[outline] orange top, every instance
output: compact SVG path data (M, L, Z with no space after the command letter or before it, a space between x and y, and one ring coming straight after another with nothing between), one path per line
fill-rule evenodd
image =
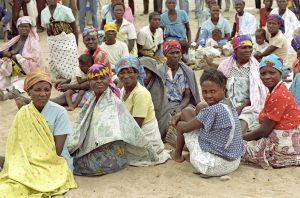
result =
M267 97L263 109L259 115L259 123L261 124L264 118L266 117L276 122L274 129L283 130L287 130L295 128L296 126L300 124L300 109L291 93L287 88L283 82L280 82L274 89Z

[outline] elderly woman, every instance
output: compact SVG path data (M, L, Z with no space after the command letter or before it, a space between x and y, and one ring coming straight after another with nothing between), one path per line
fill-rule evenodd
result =
M25 90L31 98L32 102L18 111L9 133L6 144L5 161L2 172L0 174L0 194L10 197L29 197L34 196L45 197L49 197L57 195L62 195L70 189L77 187L69 166L72 166L72 159L67 150L65 142L67 136L71 131L71 127L68 118L66 110L62 107L49 101L52 87L50 77L43 71L39 69L34 71L26 77L24 85Z
M283 65L282 59L275 55L272 54L263 58L260 64L260 76L265 86L269 89L269 93L267 97L263 108L259 115L260 127L257 129L246 134L242 138L248 142L245 142L246 148L246 152L244 156L244 161L252 163L263 167L264 168L278 168L282 167L300 165L300 110L296 102L291 93L282 81Z
M144 83L146 88L147 88L151 95L154 106L156 119L157 119L159 128L161 134L161 138L164 139L165 138L168 126L168 122L170 121L171 117L170 112L171 114L172 109L169 104L168 99L166 93L166 89L160 73L159 72L156 65L156 60L152 59L148 57L143 57L139 59L141 63L144 67L146 75L145 76Z
M71 9L63 5L57 3L57 0L47 0L48 6L42 11L41 16L41 22L43 27L47 29L48 36L49 54L50 55L49 66L51 73L55 78L62 78L69 79L74 75L75 68L79 66L78 59L77 45L78 41L78 32L74 16L73 15Z
M42 51L39 42L39 37L35 31L32 28L33 21L31 17L25 16L18 19L17 24L19 35L10 40L10 41L0 48L0 90L4 90L9 89L14 85L19 91L24 92L23 88L24 76L31 73L35 68L39 67L43 67L42 58Z
M269 46L265 51L261 52L257 52L253 55L257 60L261 60L262 57L267 56L273 53L274 54L280 57L284 61L284 65L287 65L288 57L288 49L289 45L287 40L285 36L284 35L285 31L285 27L284 22L281 16L279 15L269 15L269 16L267 20L267 39L269 42Z
M161 25L164 30L165 34L164 36L166 41L167 40L174 40L186 42L186 40L189 44L191 41L191 32L189 24L189 18L186 12L182 10L176 10L176 0L166 0L165 5L166 3L167 11L162 14L161 15Z
M83 107L76 123L74 132L70 138L68 147L74 158L74 174L88 176L104 175L118 171L125 167L128 164L137 166L144 165L149 165L158 163L160 158L154 151L150 141L146 139L145 135L116 94L117 92L109 85L110 79L108 68L102 65L94 64L89 70L87 76L89 83L93 93ZM130 149L136 152L144 154L142 158L131 153Z
M162 141L157 121L155 114L154 106L149 92L144 86L144 70L137 58L130 56L125 56L118 61L115 66L116 73L119 79L123 85L121 92L121 99L128 110L133 117L136 122L140 127L143 131L143 133L150 144L154 149L159 158L158 163L164 163L170 157L168 153L164 149L164 145ZM133 148L131 152L135 152Z
M266 97L267 91L265 87L262 83L259 77L259 64L255 58L251 56L252 52L252 45L251 38L246 35L241 35L233 38L232 43L234 50L234 52L232 56L226 59L219 65L218 70L222 71L224 75L228 78L227 83L227 97L228 97L238 113L242 128L243 132L247 132L249 128L255 127L258 123L257 124L258 113L260 112Z

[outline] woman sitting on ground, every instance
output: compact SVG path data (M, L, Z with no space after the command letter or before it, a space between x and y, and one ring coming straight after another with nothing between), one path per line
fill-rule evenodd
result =
M159 157L158 163L163 163L169 159L169 155L165 149L164 151L164 145L161 139L161 136L155 114L154 106L152 100L151 95L147 89L143 87L144 83L144 77L145 73L143 67L138 59L132 56L125 56L118 61L115 66L116 73L119 79L123 85L121 92L121 99L126 107L137 123L143 131L146 138L150 143L153 147L156 153ZM131 152L135 152L134 150Z
M24 76L31 73L35 68L39 67L43 67L42 58L42 52L39 41L39 37L37 33L33 29L33 20L30 16L26 16L18 18L17 24L19 35L13 38L7 43L3 45L0 49L0 90L3 91L7 89L11 89L14 85L19 91L23 92L24 80ZM0 101L4 99L0 97Z
M196 172L209 176L221 176L232 172L237 169L240 163L241 156L244 154L244 147L242 137L242 133L236 110L231 105L225 98L226 82L226 78L222 72L212 69L204 71L200 79L200 83L203 97L207 104L198 105L200 112L196 112L192 109L187 108L180 113L173 117L172 122L173 126L177 128L177 136L176 149L172 156L173 159L178 162L183 162L184 158L182 152L184 145L186 145L190 153L189 159Z
M141 63L144 67L146 75L144 81L145 86L151 94L152 100L154 105L156 120L157 118L159 129L161 134L161 138L164 139L165 138L171 116L171 113L172 109L169 105L169 102L166 93L166 89L163 82L161 75L158 71L156 64L157 64L156 60L148 57L143 57L139 59Z
M259 64L256 59L252 55L252 45L251 38L246 35L239 35L241 36L234 37L232 41L234 52L232 56L226 59L219 65L218 69L228 78L227 83L227 96L231 101L233 105L238 113L242 128L243 133L247 132L249 128L255 127L257 124L258 114L261 110L267 94L267 90L261 81L259 77Z
M34 196L45 197L49 197L57 195L62 195L70 189L77 187L72 173L73 161L68 152L65 142L67 135L71 133L72 129L65 109L49 100L52 87L50 77L44 71L37 69L27 76L25 80L24 87L25 91L30 95L32 102L19 110L15 118L9 133L6 144L5 161L2 172L0 174L0 194L10 197L29 197Z
M265 100L265 104L259 115L259 123L261 124L259 128L246 134L242 138L248 142L245 142L246 148L246 153L243 158L245 162L249 162L260 166L264 168L278 168L282 167L300 165L300 144L299 146L300 138L300 110L293 96L286 86L282 81L283 65L283 60L276 55L272 54L263 58L260 64L260 77L265 85L269 90L269 94Z
M94 64L88 71L87 77L91 88L93 92L87 102L83 107L74 128L74 133L70 136L68 148L74 157L74 174L79 175L90 176L103 175L115 172L120 170L128 164L137 166L142 165L148 165L155 164L159 158L153 149L152 145L147 139L140 128L116 94L116 90L109 86L110 78L108 68L102 65ZM145 154L142 158L131 153L129 147L136 152Z

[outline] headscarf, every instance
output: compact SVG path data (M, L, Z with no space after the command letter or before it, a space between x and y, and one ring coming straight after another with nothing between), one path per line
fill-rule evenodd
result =
M291 40L291 45L296 52L300 47L300 34L296 35L294 35L294 37L292 41Z
M251 46L252 48L253 43L252 45L252 41L251 38L247 35L239 35L235 37L234 37L231 42L234 50L236 50L241 47L244 46Z
M22 24L30 24L32 26L34 26L33 22L34 24L32 17L28 16L22 16L24 17L20 17L17 21L17 27Z
M267 56L262 58L262 59L259 66L260 66L260 69L264 67L272 67L279 71L282 75L283 71L283 60L279 57L274 54L271 54Z
M97 77L101 77L105 76L109 78L109 82L111 81L110 76L109 68L104 65L100 64L94 64L88 69L87 74L87 79L89 80ZM110 83L109 86L113 93L118 97L120 96L120 91L116 86L112 86L115 84Z
M50 77L44 70L40 68L36 68L35 70L26 76L24 83L24 89L27 93L28 92L30 88L34 85L39 82L44 81L48 82L52 86L51 78Z
M285 33L285 27L283 18L279 15L277 14L272 14L268 16L267 21L267 22L276 20L279 26L279 30L280 29L282 33Z
M91 27L84 28L83 34L82 32L83 38L84 38L91 35L92 36L98 36L98 30L95 28L91 26Z
M115 70L117 75L119 74L122 69L127 68L134 68L138 73L138 80L140 84L144 86L144 82L145 74L144 68L141 64L138 58L131 56L124 56L120 59L119 59L115 65Z
M104 27L104 32L110 31L114 31L117 32L118 30L117 29L117 25L113 22L108 22L110 23L106 23Z
M165 41L163 45L163 54L165 55L172 49L177 49L181 50L181 46L179 42L175 40L168 40L170 41Z

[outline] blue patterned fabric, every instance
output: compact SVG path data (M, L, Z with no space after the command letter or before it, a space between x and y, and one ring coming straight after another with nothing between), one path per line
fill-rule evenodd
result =
M201 110L197 116L197 119L204 125L200 132L198 140L200 146L203 151L211 153L221 157L228 160L233 160L237 159L243 155L244 151L244 146L242 138L242 132L238 115L234 109L229 109L232 110L232 117L223 105L221 102L214 105L208 107ZM226 147L230 138L231 131L234 126L234 134L230 144ZM233 127L231 120L233 120L235 124Z
M181 68L179 67L173 79L171 79L167 72L165 75L166 79L165 86L166 86L167 96L171 105L173 105L171 106L179 104L182 101L183 97L183 93L186 88L189 88L188 82ZM169 70L170 72L170 69Z
M294 78L293 82L289 89L290 90L298 105L300 108L300 73L298 73Z

